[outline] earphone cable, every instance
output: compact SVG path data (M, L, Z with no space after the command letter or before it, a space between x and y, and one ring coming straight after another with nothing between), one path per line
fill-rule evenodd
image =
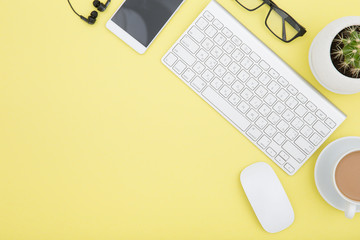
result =
M82 16L80 15L75 11L70 2L70 0L68 0L68 2L70 6L74 13L80 17Z

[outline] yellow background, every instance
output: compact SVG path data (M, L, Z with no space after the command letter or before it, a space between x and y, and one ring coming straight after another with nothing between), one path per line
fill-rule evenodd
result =
M342 212L331 207L319 195L314 182L314 166L320 151L333 140L350 135L360 136L359 94L349 96L333 94L320 86L311 73L308 64L308 51L312 40L319 31L330 22L340 17L359 14L360 1L356 0L338 1L333 0L299 1L275 0L278 4L308 29L307 35L289 44L283 43L271 35L263 24L268 6L250 13L237 6L233 0L218 1L307 80L347 114L348 118L342 125L293 177L288 176L165 67L159 60L207 4L209 0L187 0L150 48L145 55L139 55L104 27L105 23L123 1L113 0L108 9L99 15L97 23L93 26L88 25L74 15L65 0L7 1L1 2L0 27L0 240L93 240L204 239L208 240L243 239L359 239L360 213L352 220L347 220ZM239 175L242 169L258 160L271 164L284 186L295 210L295 222L290 228L277 234L270 234L264 231L258 222L239 182ZM75 9L87 17L93 9L91 0L72 0Z

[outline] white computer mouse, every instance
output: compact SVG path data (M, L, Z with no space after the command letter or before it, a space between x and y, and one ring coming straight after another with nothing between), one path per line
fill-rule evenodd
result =
M249 166L242 171L240 176L240 180L246 195L260 223L265 230L270 233L275 233L284 230L292 224L294 220L294 211L283 187L277 176L271 167L267 163L259 162Z

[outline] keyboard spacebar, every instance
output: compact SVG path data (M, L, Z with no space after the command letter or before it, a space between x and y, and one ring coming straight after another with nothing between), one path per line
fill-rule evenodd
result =
M250 124L250 122L245 118L237 111L216 92L212 89L208 87L203 91L202 95L212 104L224 115L228 117L235 125L244 131L247 129Z

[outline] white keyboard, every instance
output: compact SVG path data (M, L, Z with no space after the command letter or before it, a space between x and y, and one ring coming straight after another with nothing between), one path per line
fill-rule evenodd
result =
M251 33L220 5L215 0L211 2L165 55L162 60L164 64L251 141L288 174L293 175L332 133L347 117L297 74L272 51Z

